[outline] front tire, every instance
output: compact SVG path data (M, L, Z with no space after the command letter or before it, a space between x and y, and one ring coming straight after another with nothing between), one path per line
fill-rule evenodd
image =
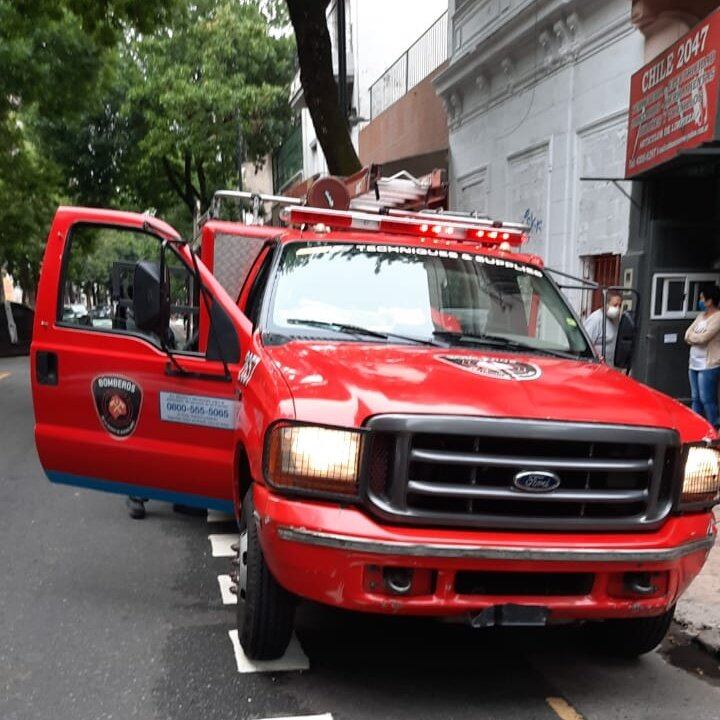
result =
M613 620L595 623L591 627L592 637L594 645L604 652L620 657L634 658L654 650L663 641L673 619L675 607L673 606L666 613L655 617Z
M268 568L260 545L259 535L254 515L252 487L245 496L242 508L237 559L238 576L237 597L237 626L240 642L247 657L252 660L272 660L281 657L287 649L293 632L296 598L279 585Z

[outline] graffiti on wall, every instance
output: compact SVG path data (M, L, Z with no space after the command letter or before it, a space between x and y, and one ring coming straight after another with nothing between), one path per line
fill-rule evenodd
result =
M537 237L542 235L543 225L543 220L537 215L529 207L523 212L522 222L529 227L529 234L532 236Z

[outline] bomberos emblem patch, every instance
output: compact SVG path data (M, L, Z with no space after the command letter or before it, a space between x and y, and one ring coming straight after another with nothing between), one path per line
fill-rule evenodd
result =
M510 359L485 356L455 355L444 355L439 358L445 362L449 363L469 372L486 377L502 380L528 381L537 379L542 375L539 367L533 364Z
M128 437L134 432L139 418L142 400L142 392L139 386L133 381L123 377L114 375L103 375L95 378L92 383L92 393L100 421L104 428L111 434L118 437Z

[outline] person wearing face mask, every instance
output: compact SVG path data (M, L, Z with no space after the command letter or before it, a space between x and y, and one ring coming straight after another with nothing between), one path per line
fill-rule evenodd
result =
M607 297L606 307L597 309L587 317L584 323L587 332L599 356L603 355L602 341L603 331L603 322L605 327L606 339L605 357L608 364L613 365L617 335L622 309L622 294L612 291Z
M720 300L720 288L712 284L702 290L698 307L700 313L686 332L685 339L690 346L689 363L689 375L693 410L707 419L716 428L719 421L718 398L718 386L720 379L720 314L719 310Z

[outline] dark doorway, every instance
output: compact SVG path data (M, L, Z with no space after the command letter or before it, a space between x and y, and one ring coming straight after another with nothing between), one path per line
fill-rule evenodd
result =
M623 268L631 273L642 298L639 314L640 329L634 374L636 378L684 402L689 402L688 347L683 340L685 332L697 314L697 296L701 285L720 279L720 181L713 162L699 160L689 167L655 175L634 184L633 195L636 202L631 212L629 250L623 261Z

